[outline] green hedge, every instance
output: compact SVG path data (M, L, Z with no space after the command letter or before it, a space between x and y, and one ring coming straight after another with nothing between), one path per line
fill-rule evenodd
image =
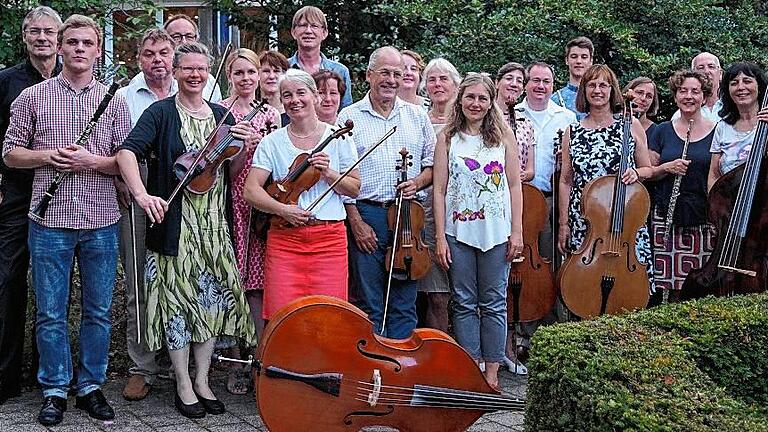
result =
M768 294L722 299L711 299L665 306L620 317L605 317L595 320L540 328L532 341L525 430L529 432L550 431L768 431Z

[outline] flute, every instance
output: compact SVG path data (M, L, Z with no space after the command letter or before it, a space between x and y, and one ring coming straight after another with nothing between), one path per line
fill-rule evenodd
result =
M680 189L683 175L677 175L675 178L665 221L664 240L665 245L671 236L673 222L673 218L677 200L680 194ZM693 119L689 119L686 135L681 157L682 159L686 159L689 144L691 131L694 121Z
M76 145L84 146L87 142L95 127L100 117L102 116L111 100L120 86L119 82L115 81L109 88L106 94L98 106L91 119L75 142ZM51 200L55 195L59 186L70 172L57 172L53 182L51 183L39 202L32 211L30 211L29 216L39 222L43 221Z

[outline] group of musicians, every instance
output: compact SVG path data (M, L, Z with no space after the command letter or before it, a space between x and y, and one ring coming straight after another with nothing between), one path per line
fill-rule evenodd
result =
M646 291L676 300L687 271L700 266L712 252L714 232L706 217L707 191L720 176L746 161L759 119L768 122L768 111L758 109L767 86L764 72L750 62L735 63L723 72L716 56L704 52L693 58L691 68L673 73L668 83L678 109L671 121L657 125L651 120L659 106L656 84L643 76L628 82L634 94L630 136L625 136L622 93L616 74L606 65L592 65L594 46L585 36L570 41L564 50L570 83L554 92L554 67L544 62L504 64L493 79L486 74L462 74L444 57L425 62L418 53L382 46L371 54L366 71L369 93L353 103L349 70L320 52L329 31L323 11L307 5L293 16L291 34L299 47L294 56L237 48L221 60L229 94L223 99L211 69L214 62L193 20L183 15L171 17L161 29L147 29L138 45L139 74L113 97L93 75L95 61L101 56L102 30L91 18L75 14L63 21L55 11L43 5L28 12L21 30L28 54L26 62L0 72L0 127L3 161L0 243L0 403L19 394L28 268L37 303L36 338L39 355L38 379L45 398L37 420L45 426L62 422L69 392L76 393L76 406L95 418L109 421L115 414L99 388L106 382L112 299L119 256L125 269L128 319L128 353L134 365L123 395L131 401L144 398L163 371L157 356L165 348L176 380L175 407L191 419L226 411L209 387L208 376L213 350L255 346L269 319L282 307L303 295L324 294L355 302L369 317L377 334L396 339L409 337L419 321L416 305L419 291L426 298L423 324L450 333L483 369L489 385L498 389L498 369L503 363L517 371L538 321L507 328L507 279L511 263L523 257L524 183L542 192L549 213L555 199L559 210L539 235L540 253L547 258L579 250L588 231L581 200L590 180L615 173L625 185L644 181L654 198L649 223L637 230L634 251L647 270ZM429 246L431 266L423 278L392 278L387 269L398 240L388 214L392 205L419 201L425 209L423 238ZM70 280L75 256L79 264L83 302L77 374L73 373L67 326ZM241 143L242 150L225 162L203 190L178 189L180 176L216 159L231 142ZM228 376L227 390L246 394L250 379L235 365ZM664 228L671 195L678 195L670 241ZM51 202L44 216L32 212L47 195ZM180 166L180 155L201 155L189 165ZM629 151L627 168L619 173L623 147ZM562 147L562 167L559 184L553 180ZM258 214L272 221L267 231ZM190 351L196 366L190 374Z

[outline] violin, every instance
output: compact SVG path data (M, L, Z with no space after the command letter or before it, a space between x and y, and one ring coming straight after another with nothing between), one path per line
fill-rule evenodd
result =
M540 255L538 244L538 239L547 220L547 207L544 195L537 189L529 184L522 184L522 194L525 211L523 213L523 239L524 247L522 257L512 261L509 272L507 297L508 323L514 325L520 322L527 322L541 319L552 310L557 294L552 274L547 263ZM508 103L509 123L516 137L517 128L514 104Z
M621 174L628 170L629 146L631 135L632 114L629 105L633 94L626 94L624 100L622 150L618 174L598 177L587 184L582 195L582 212L590 227L580 249L566 258L559 273L559 284L563 301L571 312L584 319L608 313L612 314L645 307L649 299L649 282L646 266L639 263L636 254L636 232L645 224L650 207L649 194L640 182L626 185L621 181Z
M223 120L228 116L234 102L223 119L221 124L216 128L207 141L203 149L189 151L178 157L173 166L174 173L188 191L197 194L204 194L211 190L218 180L223 163L231 160L242 151L244 142L235 138L231 133L229 125L223 124ZM266 112L266 102L261 100L258 104L250 102L251 110L242 121L249 121L261 111ZM169 202L173 199L169 198Z
M254 364L254 385L259 413L268 430L275 432L288 432L317 430L326 432L357 431L364 427L383 426L397 429L402 432L464 431L485 413L503 410L524 411L525 400L500 395L492 389L471 357L445 333L431 329L417 329L408 339L398 340L384 338L373 333L373 324L361 310L341 300L325 296L310 296L296 300L275 314L265 329Z
M759 120L749 156L746 162L719 178L710 190L708 198L708 218L716 228L715 248L708 260L701 268L692 270L686 277L681 290L681 300L686 300L703 297L707 295L724 296L762 292L768 288L768 260L766 254L768 247L768 185L768 167L766 163L766 155L768 136L768 123ZM768 92L762 100L761 109L768 106Z
M292 163L287 174L283 179L273 182L266 186L265 190L274 199L284 204L293 205L297 205L301 194L315 185L321 178L321 172L310 164L308 159L315 154L320 152L333 140L338 138L345 139L347 134L351 135L351 132L354 126L352 120L347 120L344 126L339 128L331 133L328 137L309 153L303 153L297 156ZM270 222L281 227L287 227L291 225L279 216L273 215Z
M417 280L423 278L428 272L432 264L429 255L428 247L424 242L421 234L424 228L424 207L416 201L411 199L404 199L401 189L395 202L388 210L388 224L393 233L393 243L387 250L385 260L386 270L391 273L390 279L405 280ZM407 168L412 165L412 157L404 147L400 152L401 160L397 168L401 173L398 184L407 181Z

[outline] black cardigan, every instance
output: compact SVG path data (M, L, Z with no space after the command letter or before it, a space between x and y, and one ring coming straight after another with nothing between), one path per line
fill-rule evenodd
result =
M180 133L182 125L175 103L175 95L154 103L145 110L125 141L120 146L119 150L125 149L135 153L138 159L147 161L148 171L147 190L149 194L167 199L180 181L173 172L173 165L176 159L186 151ZM147 219L146 244L148 249L164 255L177 256L181 227L182 198L178 195L170 205L162 223L150 228ZM227 163L221 168L225 183L226 197L226 218L232 235L232 221L231 190L229 186L229 168ZM227 112L226 108L216 104L208 103L213 112L217 124ZM224 124L234 125L234 118L229 114Z

